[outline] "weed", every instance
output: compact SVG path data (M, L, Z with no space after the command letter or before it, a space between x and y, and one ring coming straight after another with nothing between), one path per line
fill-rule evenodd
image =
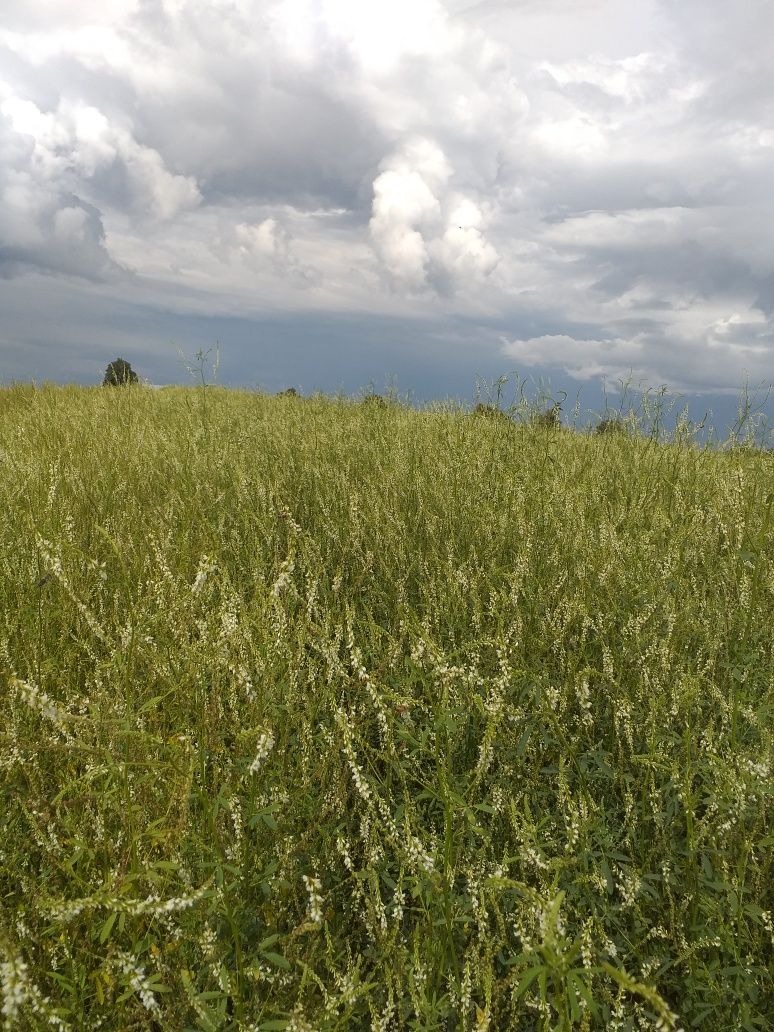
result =
M508 434L447 406L424 411L314 397L301 407L263 394L210 388L201 377L198 387L155 392L43 387L0 391L0 692L5 720L0 735L0 1007L5 1028L247 1030L442 1029L605 1030L769 1028L772 1010L772 768L774 556L770 454L747 448L712 452L681 438L663 444L660 399L643 403L646 431L609 442L594 434L534 432L520 398Z

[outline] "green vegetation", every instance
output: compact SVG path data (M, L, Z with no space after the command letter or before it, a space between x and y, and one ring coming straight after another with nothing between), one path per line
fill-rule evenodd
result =
M447 410L261 395L206 387L155 392L139 386L130 390L16 387L0 391L0 807L0 1001L6 1029L199 1030L521 1030L768 1029L774 1012L772 779L774 558L772 454L757 450L711 451L626 433L580 433Z
M132 368L130 363L120 357L110 362L106 369L103 380L103 386L124 386L138 383L138 377Z

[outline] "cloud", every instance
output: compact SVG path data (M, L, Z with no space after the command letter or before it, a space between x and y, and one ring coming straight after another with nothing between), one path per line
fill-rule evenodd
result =
M688 317L676 319L665 333L664 326L648 320L622 319L615 325L630 332L625 336L596 339L566 334L548 334L522 339L501 338L501 354L521 368L555 368L582 382L629 380L657 385L666 384L675 390L695 393L737 394L744 378L765 382L770 376L770 357L774 343L774 331L762 313L735 312L728 316L720 315L716 309L714 318L706 311L699 313L680 313ZM729 375L730 362L736 372L733 377ZM699 367L701 380L695 376Z
M0 88L0 195L3 203L0 218L0 257L4 275L17 275L30 268L95 278L122 271L108 252L103 209L118 201L141 220L168 221L201 201L193 178L169 173L157 152L138 143L127 129L113 124L95 107L62 99L53 111L42 111L33 101L13 95L7 86ZM115 182L121 182L123 197L116 198Z
M369 227L374 244L387 272L397 285L417 289L426 284L429 255L423 230L428 236L441 223L441 204L437 194L444 190L451 173L443 152L429 141L420 140L411 144L400 153L388 160L387 167L374 181L373 212Z
M278 276L290 278L292 282L303 287L312 285L315 281L315 274L313 269L306 266L300 261L294 249L291 235L282 223L275 217L268 217L256 222L244 222L236 224L231 257L259 273L267 270Z
M648 371L642 364L646 357L641 340L620 338L607 340L577 339L565 334L547 334L529 339L503 341L502 354L528 368L551 366L560 368L578 380L586 381L596 377L625 377L630 371L637 375L647 375Z
M674 50L681 67L702 78L707 85L694 112L705 126L724 129L751 123L764 127L771 121L771 40L774 35L774 9L768 0L750 0L731 9L720 0L660 0L659 6L668 20Z
M239 223L236 227L236 237L239 250L243 255L266 258L281 266L287 263L290 251L288 235L274 218L267 218L257 224Z
M452 23L443 4L435 0L395 0L389 5L365 5L356 0L281 0L271 8L270 18L278 36L296 60L313 66L321 49L333 46L343 47L356 63L378 75L388 74L403 59L413 57L439 59L453 48L461 32L461 27Z
M453 171L442 150L430 140L419 138L408 142L384 162L385 168L374 181L374 199L369 227L374 247L393 286L417 291L432 285L436 290L452 292L461 281L467 284L489 275L497 265L498 254L482 233L484 218L482 210L475 202L450 188L453 178Z
M774 140L771 124L773 7L763 0L732 10L717 0L644 0L634 8L611 1L398 0L386 6L336 0L92 0L69 6L50 0L30 0L8 10L0 34L0 275L78 277L108 300L190 314L287 315L288 324L313 310L368 319L444 320L469 332L472 346L537 367L543 361L587 381L634 366L652 378L703 387L737 378L743 361L755 372L769 369L774 321L774 247L772 243Z
M4 157L0 167L0 275L7 277L20 275L32 268L98 279L112 270L112 262L105 246L105 231L99 211L50 174L51 152L37 153L34 137L16 131L7 113L0 106L0 152Z
M42 181L67 178L100 197L99 175L117 166L124 177L128 201L139 215L169 221L186 208L197 206L201 199L194 177L174 174L167 169L159 153L135 140L130 130L120 125L111 124L106 116L96 107L62 100L53 112L43 112L32 101L10 96L0 104L0 112L5 115L14 134L32 140L31 164Z

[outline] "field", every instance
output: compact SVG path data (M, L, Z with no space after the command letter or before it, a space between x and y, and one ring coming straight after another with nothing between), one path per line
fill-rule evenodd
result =
M618 433L579 433L466 414L322 398L302 399L214 389L16 387L0 390L0 995L4 1028L94 1030L526 1030L770 1030L774 1011L772 740L774 729L774 456L756 449L715 450Z

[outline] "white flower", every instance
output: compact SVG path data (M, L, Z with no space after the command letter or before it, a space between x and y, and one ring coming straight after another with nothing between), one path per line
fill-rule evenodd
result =
M292 559L286 561L283 565L272 589L272 593L275 597L279 597L287 587L291 580L293 571L296 564Z
M207 555L203 555L200 562L194 581L191 587L192 594L198 594L205 583L209 575L213 573L217 569L217 565Z
M138 996L147 1011L158 1014L160 1010L158 1003L152 991L150 983L143 969L135 958L122 954L119 959L120 966L124 974L128 975L131 987Z
M316 877L309 877L304 875L302 876L309 898L309 904L308 911L310 921L318 925L322 923L322 897L321 893L322 885L320 879Z
M270 731L264 731L259 738L257 745L257 751L255 757L250 766L249 771L254 774L257 773L275 745L275 739Z
M12 1023L18 1018L21 1009L27 998L27 964L19 958L13 958L12 960L0 963L0 985L2 989L3 1003L1 1011L6 1020L6 1027L10 1028Z

